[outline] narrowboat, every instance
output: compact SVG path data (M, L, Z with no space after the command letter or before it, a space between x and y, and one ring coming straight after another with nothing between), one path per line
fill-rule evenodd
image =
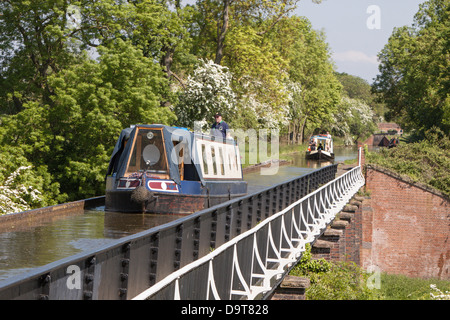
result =
M105 204L105 211L158 213L163 214L189 214L247 194L247 182L243 180L243 175L238 145L233 139L224 139L199 133L191 132L184 128L173 127L157 124L152 125L135 125L122 130L111 157L106 177Z
M321 134L319 135L315 135L311 137L309 146L306 152L306 159L313 160L326 161L330 161L334 160L333 141L330 135Z

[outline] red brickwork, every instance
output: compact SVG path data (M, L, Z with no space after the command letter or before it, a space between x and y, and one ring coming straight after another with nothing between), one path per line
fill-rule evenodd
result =
M370 193L370 199L364 201L362 212L362 233L361 266L366 269L371 266L376 266L383 272L391 274L401 274L414 277L450 279L450 202L448 198L438 192L428 190L423 186L412 183L383 169L367 166L366 171L366 191Z
M355 197L331 224L314 245L311 251L314 259L324 258L329 261L352 261L367 270L385 272L389 274L401 274L412 277L450 279L450 199L444 195L425 186L413 183L386 170L366 165L366 183L365 190L370 193L370 197ZM273 299L304 299L304 292L300 293L288 294L277 289ZM362 157L362 164L364 167L365 160L363 152ZM347 210L353 206L354 210Z

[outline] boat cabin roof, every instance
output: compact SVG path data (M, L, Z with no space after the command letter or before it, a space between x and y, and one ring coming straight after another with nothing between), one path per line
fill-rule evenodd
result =
M318 135L314 135L310 138L313 139L327 140L331 140L333 139L329 137L328 138L326 134L320 134Z
M193 171L196 178L204 183L205 179L243 179L240 161L239 150L236 143L232 138L222 141L212 136L190 132L186 128L174 127L158 124L150 125L136 125L122 130L111 157L108 169L107 175L114 174L118 177L123 177L131 171L147 171L142 168L150 168L149 172L165 175L179 184L183 178L178 166L183 165Z

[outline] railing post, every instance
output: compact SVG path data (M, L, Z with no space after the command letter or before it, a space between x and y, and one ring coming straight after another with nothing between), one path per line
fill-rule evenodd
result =
M175 231L175 235L174 254L174 270L178 270L180 268L181 262L181 251L183 239L183 224L181 224L176 227Z
M39 300L48 300L49 298L50 293L51 275L52 274L48 273L43 275L39 278L39 285L40 289Z
M217 232L218 214L217 210L215 210L211 213L210 238L210 248L214 249L216 246Z
M257 196L257 203L256 218L255 216L256 223L259 223L262 219L262 215L264 210L265 211L266 210L266 206L265 201L266 203L266 198L264 197L264 193L259 193Z
M158 261L159 243L159 233L156 232L150 236L150 245L149 249L150 251L149 272L149 282L150 286L154 285L156 283L157 279L157 265Z
M270 216L273 206L273 194L275 193L274 189L271 189L265 192L265 210L263 210L263 215L261 216L261 220L263 220Z
M198 217L194 219L194 225L193 244L193 249L192 253L193 257L193 260L196 260L199 256L199 250L200 232L200 218Z
M120 267L119 269L120 271L119 278L120 276L119 294L121 300L127 300L128 286L129 269L130 259L131 243L127 243L122 246L122 255L123 255L119 262L120 263Z
M248 230L250 229L255 225L253 220L254 214L254 201L255 197L253 196L252 196L248 199L247 206L247 213L246 230Z

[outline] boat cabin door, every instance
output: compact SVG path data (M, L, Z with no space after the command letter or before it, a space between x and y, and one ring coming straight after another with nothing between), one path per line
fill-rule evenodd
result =
M174 154L176 158L178 164L178 168L180 177L180 180L184 180L184 158L186 146L186 143L184 143L181 138L180 141L173 141L174 147Z

